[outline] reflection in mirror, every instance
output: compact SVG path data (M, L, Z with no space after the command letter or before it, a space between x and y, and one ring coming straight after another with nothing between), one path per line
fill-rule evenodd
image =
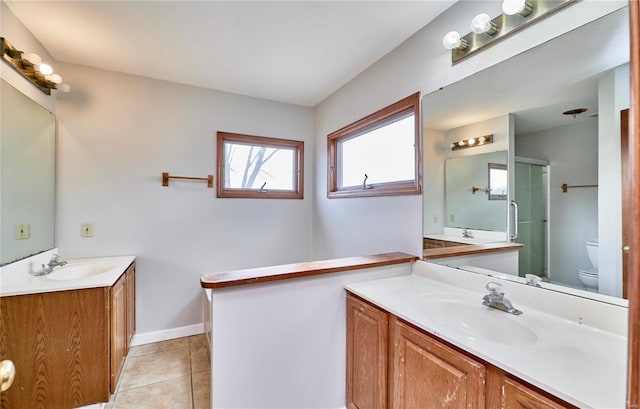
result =
M518 207L518 221L512 220L515 212L503 211L510 234L517 223L518 242L525 245L518 255L517 271L499 271L522 283L525 274L534 274L543 278L542 286L594 298L622 297L623 282L622 261L622 223L621 198L623 193L622 178L621 112L629 107L629 46L628 7L619 10L424 97L423 106L425 161L425 180L442 183L442 196L447 196L446 207L438 204L438 191L425 196L424 235L442 233L449 222L448 180L440 169L451 154L446 148L450 141L447 136L454 130L502 119L508 126L502 137L497 132L498 149L508 151L508 176L507 203L514 201ZM563 112L586 107L585 113L565 116ZM435 222L440 214L446 221L440 225ZM489 128L478 131L497 134ZM476 270L467 258L467 267Z
M502 164L494 163L488 163L488 199L491 200L507 200L507 190L508 182L507 167L506 163Z
M55 178L55 119L53 115L38 104L24 95L4 81L0 79L2 100L0 116L1 128L0 139L1 165L0 220L1 228L0 264L5 264L54 248L54 200Z
M466 229L506 232L506 201L496 201L490 199L492 193L487 170L492 164L502 166L506 174L507 158L507 151L488 153L447 159L445 166L445 205L447 218L445 226ZM505 200L506 198L506 175L504 180Z

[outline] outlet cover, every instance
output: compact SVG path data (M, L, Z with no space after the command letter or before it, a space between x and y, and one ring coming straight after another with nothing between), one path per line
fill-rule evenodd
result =
M16 227L16 239L29 239L30 235L30 225L28 224L17 224Z
M92 223L82 223L81 226L81 237L92 237L94 234L94 227Z

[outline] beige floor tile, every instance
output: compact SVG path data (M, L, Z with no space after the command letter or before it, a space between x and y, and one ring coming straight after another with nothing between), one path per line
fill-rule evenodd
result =
M163 381L189 374L190 370L188 351L178 348L156 353L137 356L132 356L127 358L127 363L122 374L122 378L118 388L120 392L141 386Z
M196 373L210 370L210 364L209 353L207 349L201 349L196 352L191 352L191 372Z
M205 335L204 334L200 334L198 335L192 336L188 338L189 340L190 349L191 353L196 352L203 350L203 349L208 350L208 347Z
M187 352L189 349L189 338L179 338L170 340L137 346L133 347L130 352L128 356L138 356L162 352L169 350L178 349L185 349Z
M203 372L195 373L192 376L193 405L193 409L210 409L210 371Z
M113 409L192 409L191 387L190 382L190 375L177 378L140 387L124 391L120 390L117 395Z

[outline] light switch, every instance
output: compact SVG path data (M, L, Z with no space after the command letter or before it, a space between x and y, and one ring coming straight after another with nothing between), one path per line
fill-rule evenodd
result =
M16 239L29 239L30 235L30 225L28 224L17 224L16 227Z
M92 223L82 223L81 226L81 237L92 237L94 234L94 227Z

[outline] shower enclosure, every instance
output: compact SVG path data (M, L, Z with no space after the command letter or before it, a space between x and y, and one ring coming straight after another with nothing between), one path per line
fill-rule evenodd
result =
M529 158L516 157L515 164L515 200L518 206L518 237L515 241L525 245L519 252L519 275L533 274L550 280L550 273L548 269L548 250L549 246L548 231L549 226L548 211L549 197L548 193L549 167L548 162Z

